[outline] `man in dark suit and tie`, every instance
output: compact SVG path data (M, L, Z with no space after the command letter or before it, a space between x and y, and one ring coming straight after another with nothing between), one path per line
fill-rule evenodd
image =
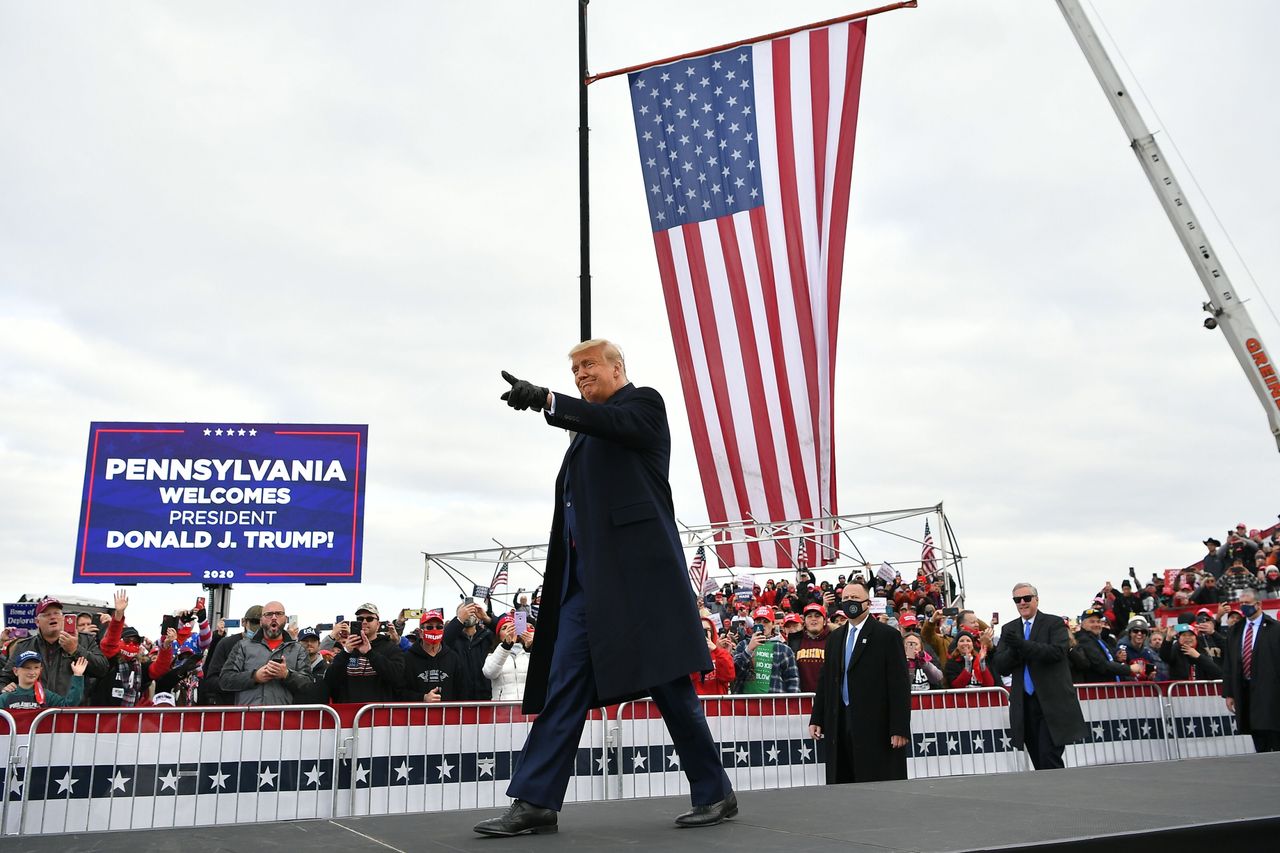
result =
M832 632L827 640L809 727L811 737L823 739L827 745L825 763L828 784L906 779L911 705L908 669L901 635L869 613L870 588L867 582L856 578L843 585L841 607L849 617L846 624Z
M678 827L711 826L737 814L737 802L688 674L712 668L678 536L669 481L670 435L664 402L656 389L635 387L628 381L621 351L611 342L597 338L574 346L569 355L581 400L502 374L511 387L502 397L513 409L545 411L545 423L575 432L560 468L536 637L532 647L522 711L537 715L506 793L516 799L504 815L476 824L475 832L498 836L554 832L589 709L650 695L664 718L690 785L693 809L676 817Z
M1280 751L1280 623L1264 614L1258 604L1257 594L1252 588L1240 591L1237 605L1243 617L1230 628L1223 656L1224 683L1223 692L1228 710L1236 714L1238 732L1251 735L1257 752Z
M1067 627L1061 617L1038 611L1038 591L1029 583L1020 583L1013 588L1013 596L1020 618L1009 622L1003 627L993 666L1000 675L1011 675L1010 718L1014 746L1025 747L1035 769L1062 768L1065 746L1085 735L1087 729L1073 684L1067 654L1070 644Z

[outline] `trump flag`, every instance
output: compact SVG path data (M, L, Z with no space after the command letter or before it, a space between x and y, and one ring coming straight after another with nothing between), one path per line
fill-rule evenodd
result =
M653 239L708 513L711 522L768 521L821 518L837 514L833 411L834 371L842 270L866 26L866 19L826 26L635 71L628 76ZM820 537L717 545L723 564L792 568L803 546L810 566L831 561L830 540Z

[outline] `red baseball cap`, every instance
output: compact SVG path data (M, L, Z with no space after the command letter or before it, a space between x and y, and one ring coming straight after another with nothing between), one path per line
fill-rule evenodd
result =
M783 624L799 624L802 622L801 618L798 614L788 613L783 620Z
M437 619L443 623L445 621L443 611L442 609L433 609L422 613L419 620L421 626L423 625L428 621L432 619Z
M62 611L63 605L59 600L51 596L40 599L35 608L35 615L39 615L45 610L51 607L55 607Z
M774 621L774 613L771 607L765 606L760 606L752 614L753 619L766 619L770 621Z
M908 626L918 624L918 619L914 611L909 610L902 613L898 618L899 624Z
M815 603L810 603L803 608L803 611L806 615L811 612L817 613L825 618L826 612L822 605Z

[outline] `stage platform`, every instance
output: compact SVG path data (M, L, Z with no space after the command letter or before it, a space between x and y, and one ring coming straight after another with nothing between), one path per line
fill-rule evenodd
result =
M264 853L374 853L432 851L478 851L510 853L561 851L725 851L763 850L784 853L831 853L835 851L875 851L1084 850L1104 838L1137 841L1210 841L1217 845L1275 836L1280 826L1280 753L1084 768L1053 771L739 793L740 817L721 826L703 829L676 829L671 819L688 805L683 797L567 805L561 814L558 834L502 839L477 837L470 826L499 811L487 810L218 827L2 838L0 846L6 853L117 853Z

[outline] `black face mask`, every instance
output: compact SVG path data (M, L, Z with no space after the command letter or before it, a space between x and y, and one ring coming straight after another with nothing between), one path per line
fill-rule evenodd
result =
M839 605L840 609L846 614L849 619L856 619L863 613L866 607L866 603L858 600L842 600Z

